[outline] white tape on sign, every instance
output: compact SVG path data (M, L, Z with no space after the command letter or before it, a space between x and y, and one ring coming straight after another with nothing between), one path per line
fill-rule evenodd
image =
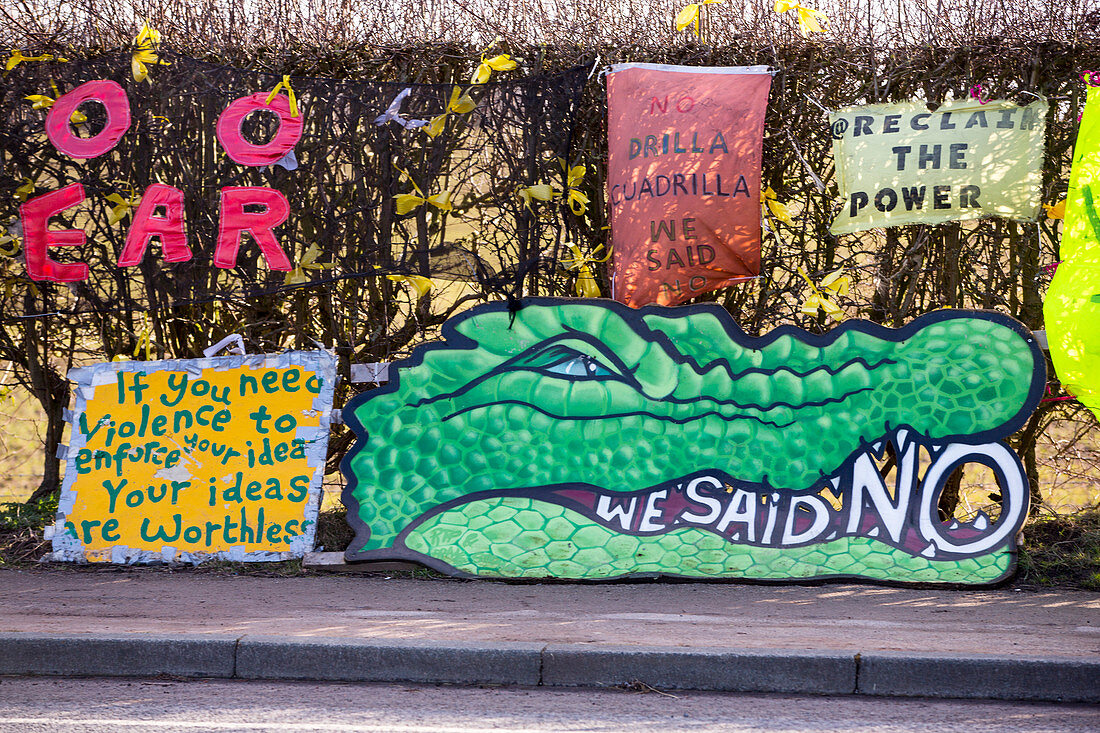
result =
M377 363L351 364L351 382L356 383L363 383L368 382L379 383L384 383L389 381L389 362L381 362Z

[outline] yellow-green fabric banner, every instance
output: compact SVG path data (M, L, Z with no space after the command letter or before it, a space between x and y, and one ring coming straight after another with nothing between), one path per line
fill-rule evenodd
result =
M1061 261L1050 284L1044 304L1044 318L1050 352L1057 376L1064 388L1100 417L1100 210L1100 87L1089 87L1085 109L1079 129L1071 171L1060 250Z
M960 100L947 102L931 113L922 102L847 107L830 114L834 159L843 207L830 228L835 235L874 228L998 216L1033 221L1038 215L1047 103L1044 99L1022 107L1009 101Z

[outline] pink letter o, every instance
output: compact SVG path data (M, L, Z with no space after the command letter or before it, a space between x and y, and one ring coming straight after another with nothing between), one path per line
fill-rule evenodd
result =
M228 156L238 164L256 167L270 165L285 157L294 147L302 136L303 116L291 117L289 99L286 95L277 94L270 104L265 103L269 93L260 92L232 101L219 116L216 127L216 136ZM249 113L260 110L271 111L278 115L280 122L279 129L271 141L263 145L254 145L243 138L241 128L245 118Z
M113 149L129 128L131 123L129 100L124 89L112 80L97 80L84 83L58 98L48 112L45 125L48 138L57 150L74 158L85 159L95 158ZM105 106L107 120L103 130L92 138L82 138L75 135L70 126L70 118L80 105L88 101L98 101Z

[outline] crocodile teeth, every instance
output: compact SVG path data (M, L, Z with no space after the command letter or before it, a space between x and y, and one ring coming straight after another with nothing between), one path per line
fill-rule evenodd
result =
M984 512L979 512L972 523L972 526L979 531L983 531L987 529L989 525L988 519Z
M829 479L829 483L830 482L834 490L838 490L840 486L841 480L840 476L834 476Z
M936 553L936 548L934 543L929 543L929 545L920 553L922 556L930 558L935 557Z
M895 435L894 441L899 453L904 451L909 439L909 430L905 429L899 429Z
M876 538L880 535L879 526L874 526L867 532L867 536Z

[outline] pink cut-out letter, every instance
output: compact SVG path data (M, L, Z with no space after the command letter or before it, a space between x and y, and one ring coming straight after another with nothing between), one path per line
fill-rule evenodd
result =
M45 125L48 138L57 150L74 158L83 159L94 158L113 149L130 127L131 121L129 100L124 89L112 80L97 80L84 83L58 98L48 112ZM74 133L70 125L70 118L80 105L88 101L100 101L106 109L106 124L98 134L90 138L81 138Z
M59 190L26 201L20 208L23 227L27 271L30 278L37 281L50 280L60 282L84 281L89 275L88 265L83 263L63 264L54 261L47 256L47 248L53 246L82 246L85 241L85 232L76 229L48 230L49 219L56 214L81 203L85 198L82 183L73 183Z
M165 184L155 183L147 188L134 215L123 250L117 263L121 268L140 264L152 237L160 236L163 257L166 262L181 262L190 260L193 256L187 242L183 191ZM156 213L161 207L166 211L163 216Z
M289 203L281 192L267 187L224 187L221 192L221 198L219 232L214 261L217 267L230 269L236 267L241 233L248 232L256 240L271 270L292 270L289 260L271 230L284 222L289 214ZM245 206L262 206L264 210L257 212L245 212Z
M238 164L255 167L271 165L285 157L294 147L302 137L303 119L301 114L297 117L292 117L287 95L278 94L267 104L268 93L260 92L236 100L229 104L219 117L216 126L216 136L229 157ZM262 145L255 145L244 139L241 129L244 119L249 114L257 111L271 111L279 117L280 124L277 132L271 141Z

